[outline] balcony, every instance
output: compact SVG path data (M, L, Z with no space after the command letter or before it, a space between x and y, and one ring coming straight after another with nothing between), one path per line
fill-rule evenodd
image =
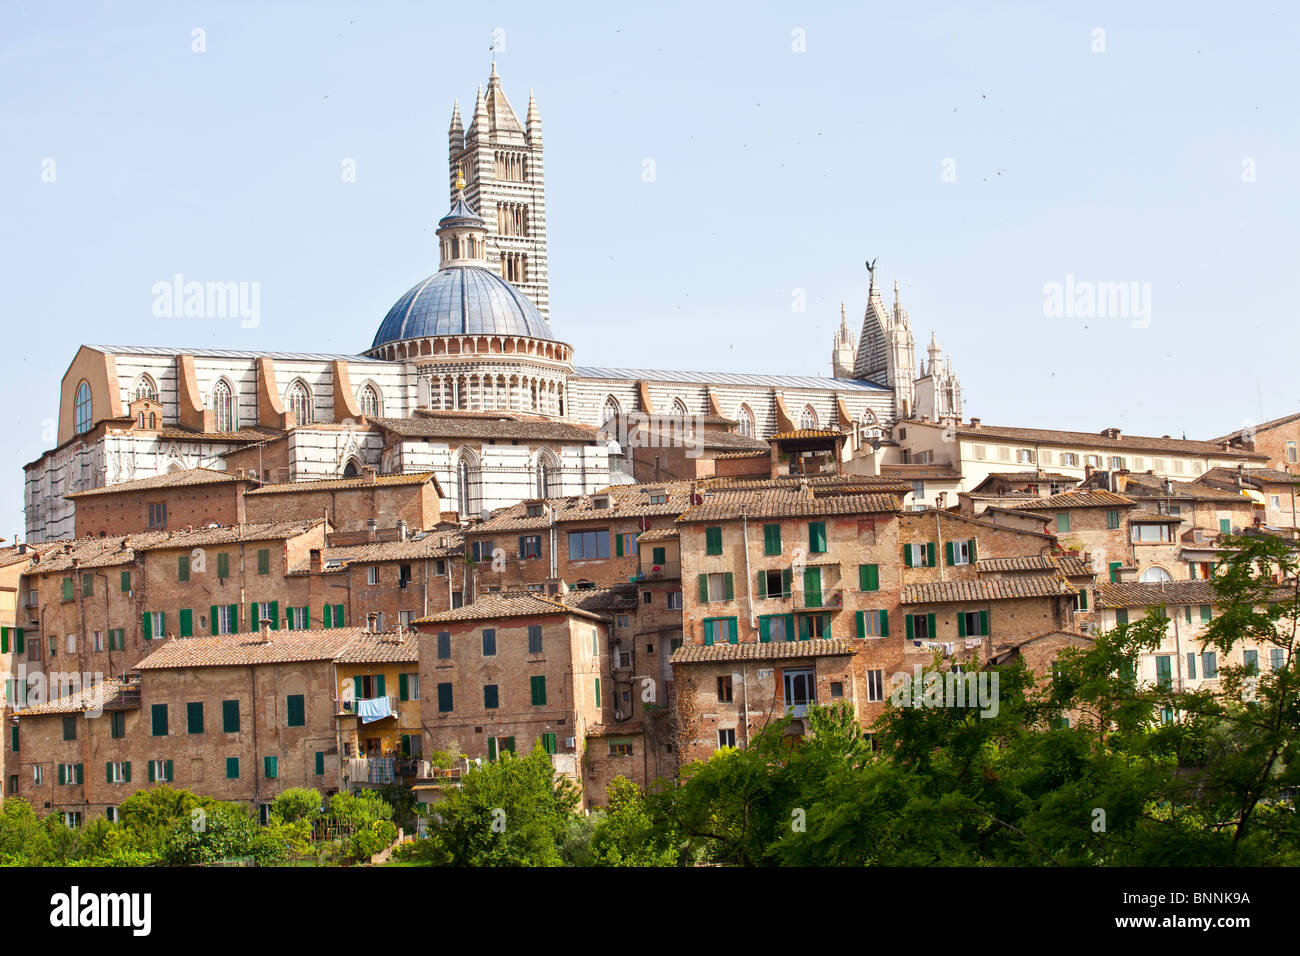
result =
M843 590L839 588L825 588L818 590L804 590L796 591L794 595L795 610L822 610L837 611L843 608Z
M659 564L652 564L642 563L639 567L638 576L641 581L666 580L675 580L681 578L681 567L679 561L666 561Z
M343 762L343 770L350 786L377 786L393 784L404 778L424 777L429 771L429 763L418 757L361 757L359 758L346 758Z

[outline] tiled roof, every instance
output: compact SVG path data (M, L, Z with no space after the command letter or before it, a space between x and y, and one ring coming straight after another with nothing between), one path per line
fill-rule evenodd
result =
M840 656L850 656L854 654L853 643L844 639L814 639L798 641L727 643L709 645L695 644L685 644L673 653L670 664L685 664L736 661L759 661L800 658Z
M935 515L939 515L946 519L1005 532L1031 536L1048 541L1055 542L1055 536L1046 532L1030 530L1023 528L1013 528L990 519L963 514L953 510L927 508L921 511L913 510L900 512L900 521L905 527L923 522L930 523ZM1019 517L1041 519L1045 525L1048 519L1033 513L1010 508L999 508L995 510L1011 513ZM987 510L994 510L991 505Z
M770 447L767 442L736 433L712 431L700 431L695 433L691 441L697 442L706 450L720 450L743 451L756 454L770 454Z
M979 573L992 572L1056 571L1057 566L1052 556L1040 554L1034 555L982 558L977 560L976 568Z
M666 540L675 540L679 538L680 534L679 530L674 527L667 527L665 528L653 529L640 533L637 538L638 543L642 543Z
M269 484L249 491L249 495L256 495L346 490L370 487L385 487L419 485L432 481L441 497L442 491L433 472L377 475L372 483L363 478L341 478Z
M472 603L462 607L440 612L417 619L414 623L445 623L463 621L488 621L506 618L545 615L571 614L596 620L605 620L603 616L573 605L530 592L513 591L484 594Z
M229 472L205 468L193 468L119 483L67 494L67 498L76 499L109 494L127 493L146 490L219 484L234 484L251 480Z
M1249 426L1211 440L1215 443L1238 440L1247 432L1257 433L1263 430L1268 430L1277 426L1290 423L1300 419L1300 413L1295 413L1268 421L1261 424Z
M715 491L720 489L735 490L790 489L805 485L817 496L841 493L848 491L861 492L889 492L910 493L912 489L909 482L896 477L873 475L780 475L760 478L746 477L721 477L708 479L704 488Z
M1069 577L1078 577L1093 576L1095 572L1088 562L1081 557L1076 555L1055 556L1056 562L1062 573Z
M999 472L990 472L982 484L991 479L997 479L1014 482L1065 481L1076 483L1080 480L1077 476L1072 476L1061 473L1027 470L1025 471Z
M1035 443L1063 444L1084 447L1162 451L1173 454L1203 456L1267 458L1267 456L1236 450L1225 450L1214 442L1121 434L1117 439L1101 433L986 425L982 424L978 427L963 426L956 429L958 436L974 439L987 438Z
M593 495L548 498L546 503L556 508L556 523L597 520L614 521L632 517L677 516L689 506L690 482L670 482L650 485L614 485ZM527 515L528 506L537 502L522 502L495 511L487 521L469 527L468 532L475 536L548 527L549 521L544 508L542 515L532 516ZM666 495L667 501L659 504L650 504L650 490ZM595 509L593 499L608 495L611 507Z
M304 533L322 523L323 517L294 521L272 522L171 531L153 531L115 536L77 538L42 552L41 560L31 568L32 573L48 573L72 570L74 560L78 560L78 569L117 566L135 561L137 553L153 550L187 549L243 542L253 542L288 539Z
M1143 509L1139 509L1131 512L1128 516L1129 522L1137 524L1181 524L1181 517L1161 514Z
M881 466L881 477L894 480L911 481L938 481L959 480L962 476L960 471L955 468L931 465L919 465L915 466Z
M1235 487L1238 474L1248 484L1300 484L1300 475L1270 468L1252 467L1240 469L1217 467L1210 470L1193 481L1198 484L1213 483Z
M20 563L29 563L37 552L42 552L54 546L54 542L36 545L12 546L0 548L0 568L6 567Z
M1020 510L1037 511L1052 511L1081 508L1133 508L1136 503L1130 498L1104 490L1090 490L1086 491L1070 491L1031 500L1010 506Z
M360 627L308 630L274 630L270 632L270 643L263 643L259 634L253 633L168 639L155 651L135 666L139 670L157 670L202 667L236 666L321 661L331 661L364 630Z
M638 590L635 584L628 583L605 588L583 589L570 589L564 600L567 605L595 613L613 611L629 610L638 607Z
M96 684L56 699L17 710L11 715L20 718L59 714L76 714L88 711L119 711L135 709L140 706L139 681L120 678L107 678Z
M1161 478L1148 473L1135 474L1131 473L1126 476L1124 494L1133 498L1144 498L1149 497L1194 500L1222 501L1239 503L1250 501L1243 493L1219 489L1208 485Z
M593 442L598 441L597 429L593 426L569 422L527 418L523 416L502 412L490 417L468 417L438 414L422 415L410 418L375 418L373 423L401 438L485 438Z
M982 579L914 584L902 588L901 604L931 604L992 601L1072 595L1078 592L1062 578L1042 575L1002 579Z
M1212 581L1201 579L1160 583L1100 583L1097 587L1097 606L1102 607L1141 607L1158 605L1211 604L1216 601Z
M689 508L677 520L684 523L734 519L744 516L753 517L809 517L898 512L899 499L887 494L850 494L822 497L813 497L811 490L801 491L797 488L753 491L725 490L706 495L702 504Z
M770 450L765 450L757 449L752 451L747 451L720 453L713 457L717 460L729 460L752 459L766 458L770 457Z
M246 443L263 441L283 436L286 432L255 429L241 429L234 431L217 431L205 432L174 426L165 426L160 431L160 437L167 440L176 440L198 442L227 442Z
M369 542L353 545L340 545L322 549L322 565L340 561L344 564L392 561L407 561L453 557L463 553L463 536L458 532L430 532L416 539L412 538L405 541ZM296 574L308 573L310 562L305 562L294 567L289 573Z
M847 439L847 433L831 429L813 429L801 428L790 431L777 433L769 437L769 442L791 440L814 439Z
M338 652L334 659L338 664L385 663L412 663L418 661L418 636L411 632L378 632L374 633L360 632Z
M829 391L886 391L886 386L863 380L800 376L721 372L704 372L596 367L574 367L575 378L623 381L674 382L708 385L726 384Z

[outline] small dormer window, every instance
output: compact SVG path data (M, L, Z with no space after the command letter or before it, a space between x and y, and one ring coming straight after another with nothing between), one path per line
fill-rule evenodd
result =
M592 507L595 509L607 509L611 507L611 500L609 495L598 495L593 497L592 502Z
M649 504L666 504L668 499L667 494L663 492L649 494Z
M540 503L531 503L526 505L526 517L539 517L543 516L543 505Z

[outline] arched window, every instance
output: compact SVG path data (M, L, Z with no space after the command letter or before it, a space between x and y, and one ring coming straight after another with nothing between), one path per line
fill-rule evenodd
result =
M359 403L361 414L367 418L374 418L382 416L381 404L378 392L372 385L366 384L360 392Z
M297 425L305 425L313 422L313 411L310 393L306 385L301 381L295 381L290 386L286 394L286 409L294 413Z
M348 461L344 469L343 478L355 478L360 476L360 468L356 459L351 457Z
M673 417L679 417L684 418L690 414L687 407L681 399L674 399L671 408L671 413Z
M457 460L456 482L457 486L457 505L462 521L478 513L481 509L479 495L479 469L477 461L472 452L462 448Z
M136 381L132 393L132 400L143 398L158 400L158 392L156 384L152 378L146 374L141 374Z
M151 412L149 415L149 428L154 429L157 427L156 422L156 414Z
M215 415L215 427L217 431L226 432L234 431L237 425L234 407L233 392L226 380L219 380L212 390L212 405Z
M538 454L534 470L535 485L534 490L536 498L548 498L558 493L558 489L555 484L558 468L558 464L553 453L548 449L544 449Z
M1172 575L1166 570L1157 566L1153 566L1148 568L1141 573L1139 581L1143 583L1167 583L1173 581Z
M737 419L739 427L739 433L747 437L751 438L755 437L755 424L754 415L747 405L742 404L737 413Z
M92 418L92 406L91 391L87 382L83 380L78 386L75 394L74 413L74 427L77 434L83 433L91 428Z
M142 430L145 426L145 414L142 410L139 414L139 420L138 425Z
M606 398L601 415L601 426L608 424L611 420L617 420L621 414L621 408L618 401L611 395Z
M801 415L799 425L800 429L815 429L819 428L817 414L809 404L804 409Z

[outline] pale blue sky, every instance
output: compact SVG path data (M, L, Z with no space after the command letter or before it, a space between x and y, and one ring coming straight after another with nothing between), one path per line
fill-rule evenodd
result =
M1300 13L1284 4L890 4L139 3L60 4L7 0L0 7L0 264L6 336L0 396L14 412L0 487L6 538L21 528L21 466L51 445L41 422L55 416L59 381L80 342L360 352L395 298L438 267L432 229L446 207L446 134L453 98L467 110L488 72L491 30L506 31L497 69L519 113L535 88L545 131L553 329L585 364L826 375L842 298L856 333L865 303L864 258L877 257L886 288L898 279L921 347L934 328L964 382L967 412L993 423L1207 437L1300 408L1291 286L1300 208L1297 39ZM179 272L192 279L260 281L262 322L153 318L151 286ZM1043 285L1076 279L1151 283L1151 323L1044 318ZM206 31L206 53L191 52L193 28ZM355 159L357 182L342 183L341 164ZM55 160L56 182L41 182L44 159ZM1092 52L1094 28L1105 29L1105 53ZM797 289L806 290L807 312L791 309ZM806 52L793 51L793 30L805 31ZM944 160L955 161L956 182L943 182ZM654 160L656 181L643 181L643 160ZM1255 182L1243 182L1243 161L1254 161Z

